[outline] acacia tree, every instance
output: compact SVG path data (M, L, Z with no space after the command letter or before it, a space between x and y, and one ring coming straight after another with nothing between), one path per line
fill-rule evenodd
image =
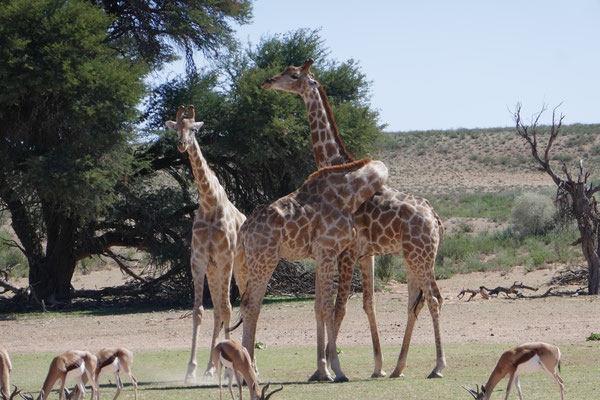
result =
M542 155L538 149L539 129L539 120L545 109L544 107L536 116L531 125L526 126L521 119L521 106L517 105L514 117L516 124L517 134L527 142L531 150L534 159L539 165L541 170L547 173L557 186L557 199L563 214L568 214L576 220L579 231L580 237L573 245L581 244L583 253L588 265L588 294L599 294L600 288L600 216L594 194L600 190L600 185L594 185L590 179L590 173L583 168L583 160L579 161L576 179L573 177L564 163L562 167L563 177L558 176L554 171L550 162L550 152L555 141L561 132L564 115L556 116L556 107L552 112L552 124L544 136L548 136Z
M10 211L12 226L20 241L14 243L25 255L29 264L29 281L36 299L68 299L71 294L71 278L77 261L92 254L102 254L115 245L141 247L157 255L175 253L181 249L173 243L186 245L180 222L194 211L187 207L180 191L170 187L155 189L149 179L153 165L135 141L136 106L144 94L145 86L143 80L150 68L172 58L174 44L188 43L194 50L206 44L210 50L222 45L218 35L229 35L227 19L248 16L249 2L225 1L207 6L198 1L150 3L146 2L94 2L79 0L9 0L0 3L0 206ZM149 12L136 15L130 8ZM135 29L127 29L128 24L135 24ZM182 161L174 156L174 164Z
M184 52L187 66L190 71L195 71L193 55L194 51L199 51L209 58L218 57L223 49L228 49L233 42L233 28L231 23L244 24L251 20L251 0L221 0L217 1L195 0L166 0L156 1L134 0L127 1L117 0L87 0L91 3L99 6L113 19L104 40L125 57L141 58L154 67L159 67L162 63L172 61L179 50Z

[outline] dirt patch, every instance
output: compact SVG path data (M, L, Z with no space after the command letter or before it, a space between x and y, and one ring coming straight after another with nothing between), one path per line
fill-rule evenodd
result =
M547 288L546 284L557 270L544 269L527 273L523 268L514 268L510 273L490 272L459 275L438 282L445 300L442 312L442 328L443 342L447 344L482 343L500 343L515 344L535 340L563 343L582 342L591 332L600 333L600 320L597 316L600 297L586 296L529 300L507 300L501 297L487 300L478 297L469 302L456 298L462 288L509 286L516 281L532 286ZM180 310L105 316L86 316L24 317L0 320L0 335L2 343L13 352L37 353L42 352L57 353L72 348L86 348L94 350L102 346L126 346L133 350L148 349L186 349L190 346L191 317L183 317L185 312ZM313 301L301 302L282 302L263 306L256 339L271 347L312 346L316 343ZM378 326L383 345L401 345L407 313L407 289L405 284L394 284L376 295ZM366 316L362 309L362 297L359 293L351 298L338 342L340 346L370 345L371 341ZM76 279L74 284L83 288L100 287L105 283L113 284L123 278L117 268L108 272L113 277L106 277L107 272L94 272ZM413 343L433 345L433 331L428 312L424 310L421 314L413 335ZM199 333L199 346L209 347L212 327L212 310L207 310ZM240 340L241 330L234 333L234 338Z

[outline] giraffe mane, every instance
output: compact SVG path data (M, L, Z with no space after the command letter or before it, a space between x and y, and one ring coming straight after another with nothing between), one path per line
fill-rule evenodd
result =
M333 131L334 137L341 149L342 154L349 160L352 162L354 159L347 151L339 135L336 123L333 114L332 110L328 101L328 98L321 84L319 83L318 91L325 108L327 118Z
M349 171L359 169L373 160L370 158L365 158L360 160L348 163L325 167L314 172L309 176L305 182L315 179L319 177L324 174L331 172Z

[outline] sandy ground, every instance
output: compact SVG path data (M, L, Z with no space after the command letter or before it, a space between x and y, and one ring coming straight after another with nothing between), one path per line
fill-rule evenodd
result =
M445 300L442 312L442 326L443 342L447 344L482 343L498 343L515 344L537 340L559 343L581 342L592 333L600 333L600 297L586 296L555 298L507 300L503 295L486 301L478 296L469 302L456 298L462 288L507 286L519 282L546 290L546 284L556 271L547 269L527 272L518 267L509 273L491 272L460 275L438 282ZM178 310L108 316L6 317L0 316L0 343L17 353L49 352L55 353L74 348L95 349L106 346L123 346L133 349L187 349L190 345L191 317L185 317L185 312ZM263 307L256 338L270 347L312 346L316 343L313 301L270 304ZM407 313L407 285L394 284L377 294L377 319L382 345L401 345ZM366 316L362 310L362 296L358 294L350 299L348 311L338 341L339 346L371 345L370 336ZM75 287L101 287L120 283L124 278L117 269L76 276L73 282ZM434 345L431 318L425 308L421 314L413 336L413 343ZM207 310L200 331L199 346L209 347L212 325L212 310ZM235 332L234 338L240 339L241 329Z

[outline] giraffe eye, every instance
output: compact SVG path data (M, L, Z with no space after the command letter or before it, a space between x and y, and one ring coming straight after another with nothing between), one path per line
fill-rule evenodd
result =
M297 74L293 74L290 76L294 79L299 79L300 78Z

